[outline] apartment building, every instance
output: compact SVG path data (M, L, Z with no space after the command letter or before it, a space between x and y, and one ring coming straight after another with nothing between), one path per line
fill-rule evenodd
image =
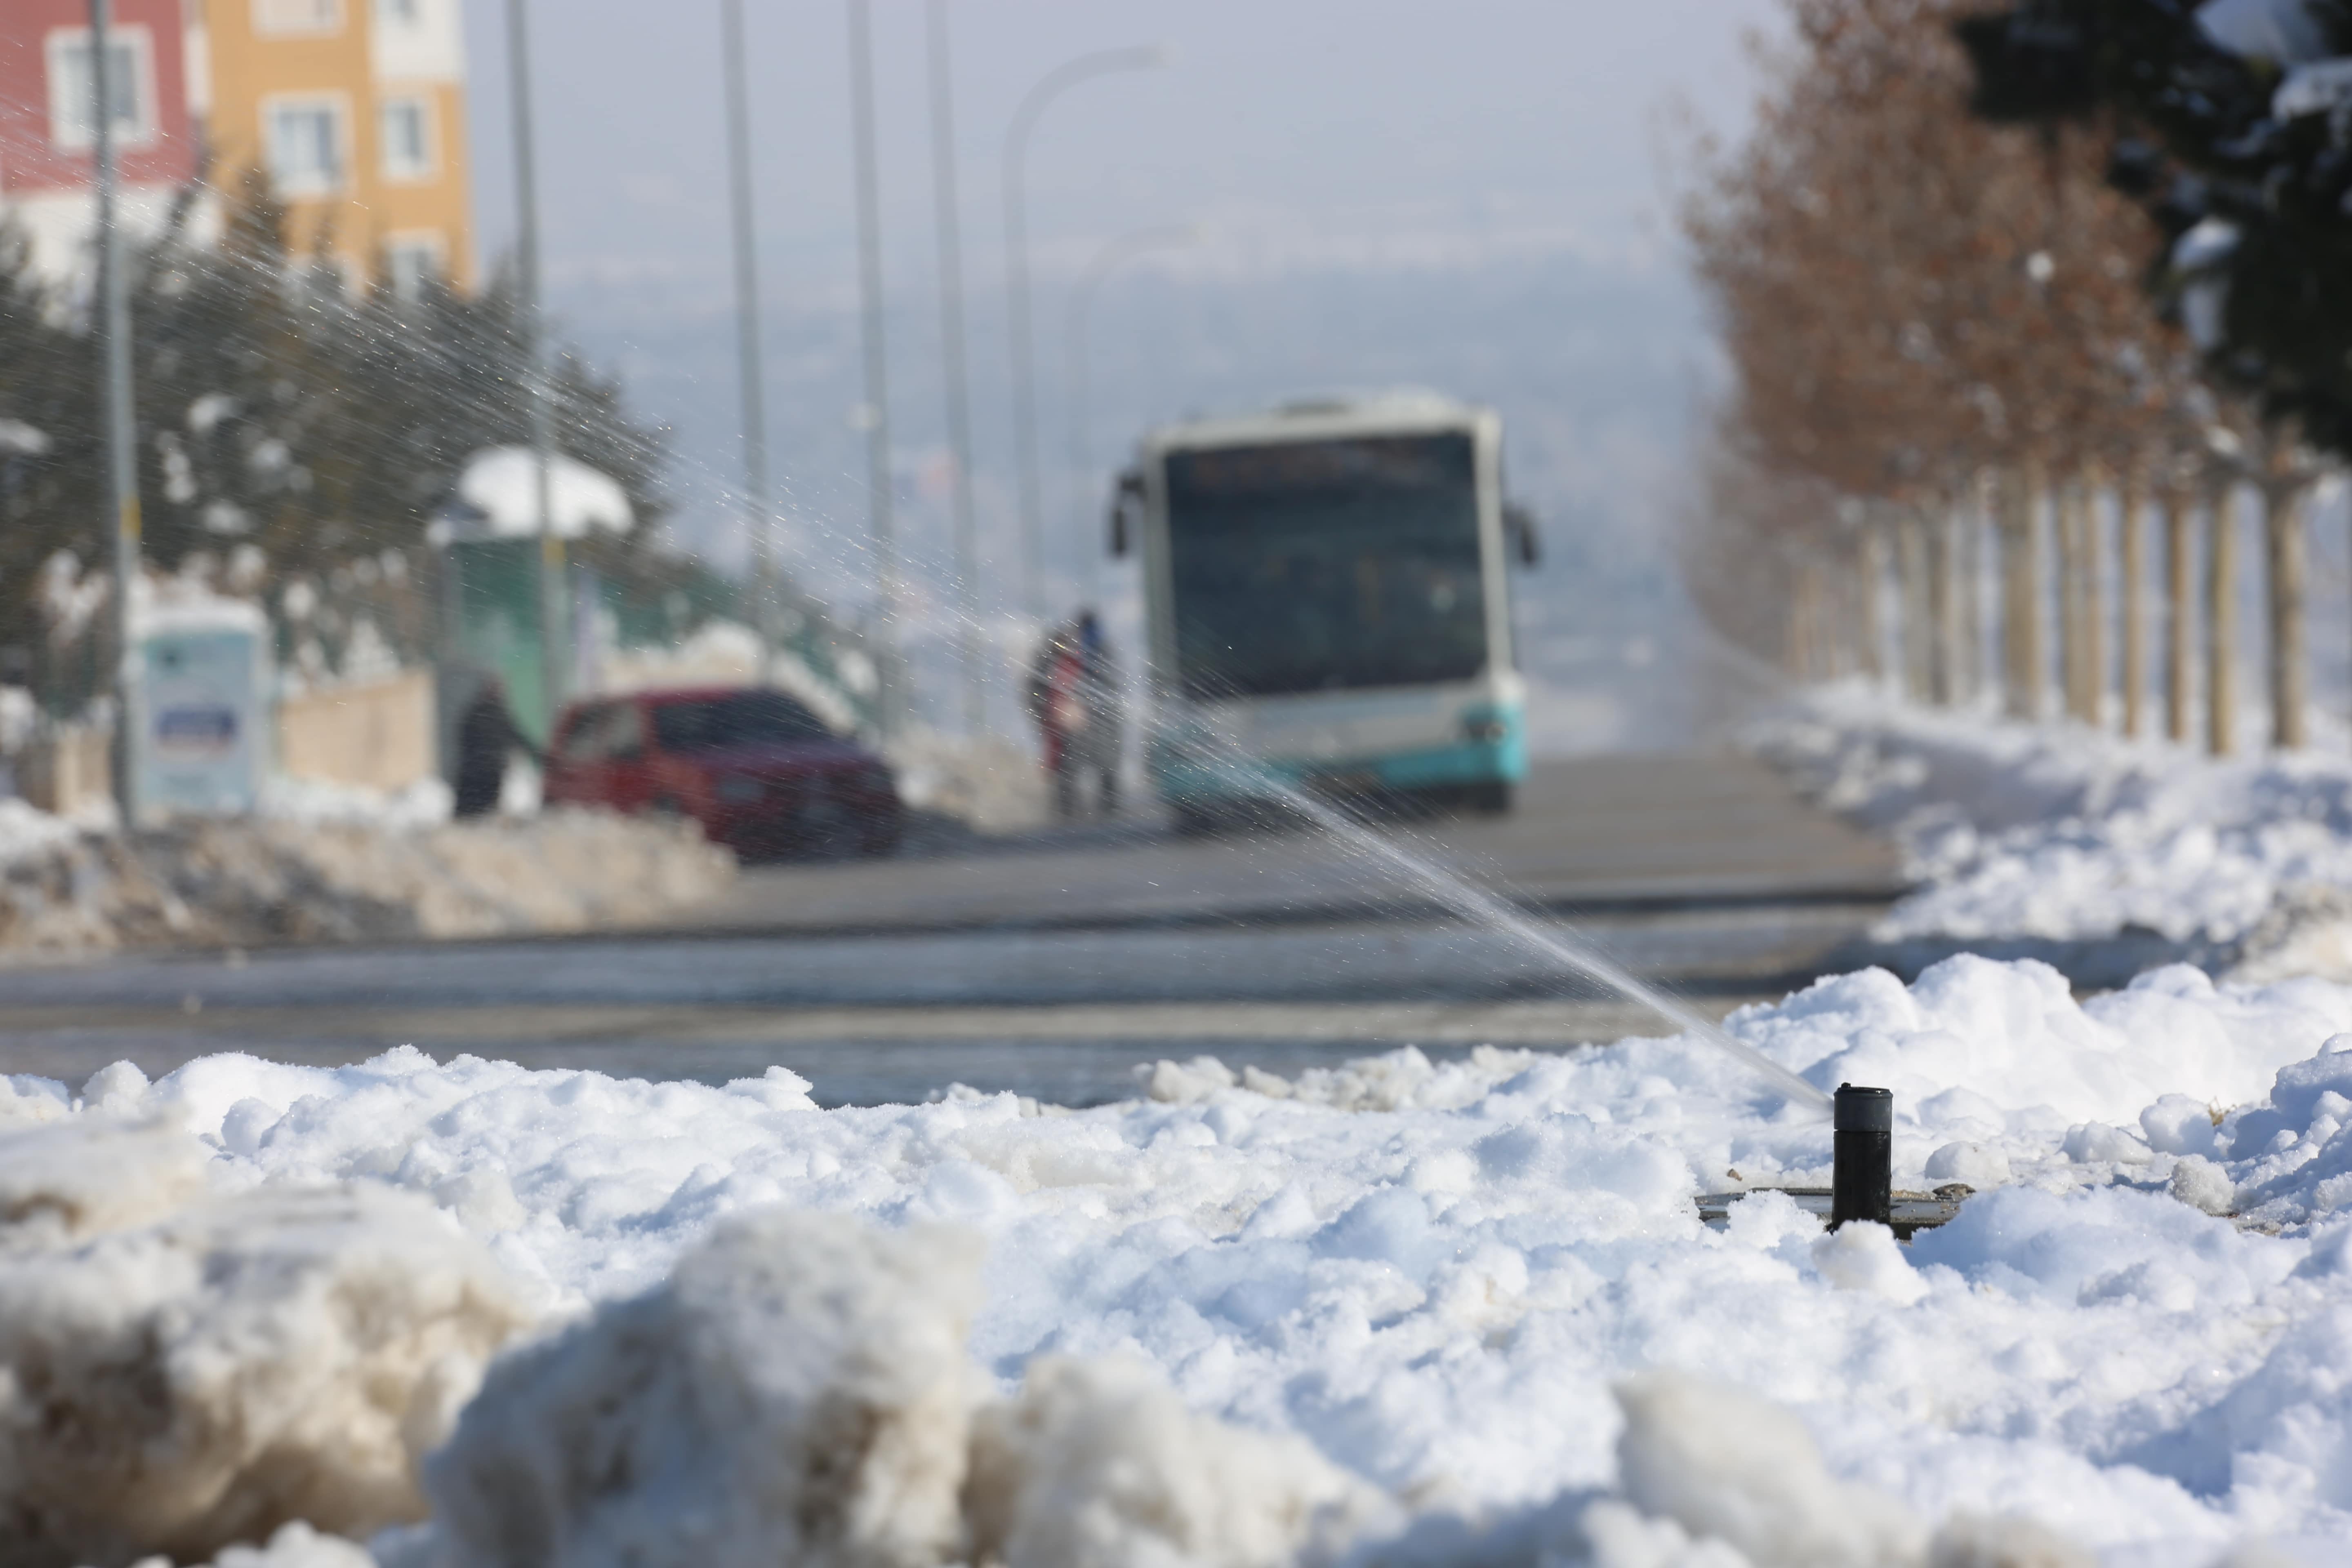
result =
M7 0L0 8L0 217L21 229L30 242L35 268L54 280L87 279L93 272L94 202L90 194L93 135L92 55L87 0ZM116 0L110 43L111 130L121 179L121 211L128 230L152 234L168 221L178 203L183 222L208 225L205 205L184 198L201 163L200 135L190 109L192 79L181 0Z
M296 252L331 261L354 283L383 277L405 294L432 276L468 289L475 280L466 142L461 0L184 0L190 19L189 49L205 89L194 110L203 129L215 182L226 189L245 170L259 170L289 211L290 241Z
M408 294L432 276L468 289L476 282L466 137L461 0L115 0L115 138L122 155L125 217L134 232L153 232L175 211L199 240L217 231L217 198L189 188L201 175L215 191L234 190L247 172L257 172L287 208L291 248L336 268L352 286L381 278ZM88 0L6 0L0 7L0 216L18 222L33 238L36 266L56 278L87 275L92 226Z

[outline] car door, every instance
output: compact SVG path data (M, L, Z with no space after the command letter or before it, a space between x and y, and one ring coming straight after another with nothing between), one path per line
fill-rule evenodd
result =
M644 705L633 699L625 699L613 704L604 731L612 804L620 812L634 814L648 810L655 797L652 763L646 742Z
M589 777L598 723L598 710L593 705L576 707L565 715L549 748L543 795L549 804L582 804L593 799L589 792Z

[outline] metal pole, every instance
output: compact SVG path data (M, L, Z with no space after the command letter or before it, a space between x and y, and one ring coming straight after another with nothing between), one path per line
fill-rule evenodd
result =
M564 548L552 519L551 474L554 442L552 395L545 360L532 113L530 100L526 0L507 0L512 137L517 192L518 326L523 339L525 391L530 404L531 445L534 452L534 531L541 542L539 566L543 736L551 739L554 719L562 704L564 670L562 640Z
M106 430L109 454L107 483L113 540L114 616L117 650L115 734L110 761L120 818L126 830L138 823L134 694L137 660L131 598L140 573L142 519L137 470L130 301L118 211L118 177L112 132L111 0L90 0L91 101Z
M1092 301L1101 284L1124 263L1154 248L1191 243L1199 237L1196 229L1190 226L1140 229L1115 237L1098 251L1071 295L1065 339L1067 360L1066 376L1069 403L1069 458L1074 478L1076 534L1082 548L1081 595L1087 604L1097 608L1105 542L1094 528L1098 516L1092 511L1093 495L1086 478L1090 464L1088 329Z
M752 618L762 653L761 679L766 679L774 614L773 549L757 275L742 0L721 0L723 66L727 108L744 477L743 510L753 595Z
M1024 98L1008 125L1003 156L1003 187L1007 254L1007 316L1011 346L1022 557L1023 610L1033 621L1042 618L1042 535L1035 425L1034 348L1030 315L1024 182L1027 144L1036 119L1055 97L1084 80L1118 71L1157 68L1166 62L1166 51L1156 46L1140 46L1093 53L1074 58L1048 72Z
M874 121L869 0L847 0L851 64L866 420L868 447L869 513L877 602L877 665L880 681L877 700L877 726L886 737L895 733L899 717L896 640L899 593L892 504L878 205Z
M972 738L985 732L985 673L980 639L979 568L971 467L971 458L958 183L956 170L950 45L946 0L927 0L929 90L946 416L954 472L950 498L960 615L958 648L963 689L964 730Z

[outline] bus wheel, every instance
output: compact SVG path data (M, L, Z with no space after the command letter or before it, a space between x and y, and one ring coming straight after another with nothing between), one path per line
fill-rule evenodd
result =
M1473 813L1486 816L1498 816L1507 815L1513 807L1513 788L1508 781L1496 780L1478 783L1466 786L1465 793L1465 803Z

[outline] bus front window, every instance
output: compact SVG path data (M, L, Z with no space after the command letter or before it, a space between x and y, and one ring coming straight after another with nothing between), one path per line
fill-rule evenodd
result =
M1471 679L1487 663L1487 644L1472 440L1466 433L1179 450L1165 459L1178 666L1183 692L1193 700L1411 685Z

